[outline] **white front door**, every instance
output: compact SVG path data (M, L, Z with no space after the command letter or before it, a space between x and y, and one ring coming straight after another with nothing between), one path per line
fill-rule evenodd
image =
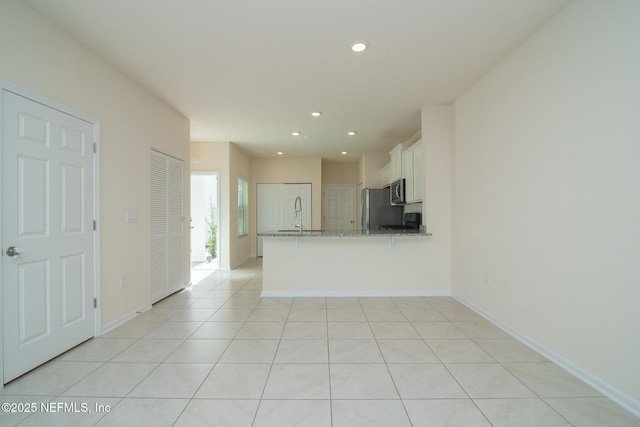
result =
M95 335L94 282L94 147L93 124L8 91L2 90L3 123L2 142L2 196L3 216L2 220L3 344L3 378L6 383Z
M334 230L353 231L354 225L355 186L350 184L327 184L323 186L323 228L327 230Z

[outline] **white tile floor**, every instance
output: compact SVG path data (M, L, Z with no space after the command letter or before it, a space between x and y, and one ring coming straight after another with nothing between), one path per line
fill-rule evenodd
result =
M213 273L191 289L172 296L117 329L85 343L4 387L1 402L34 403L38 409L35 413L0 413L0 425L41 426L172 426L388 426L640 426L639 419L450 298L261 298L261 260L251 260L236 271ZM49 407L61 412L41 412L40 402L51 402Z

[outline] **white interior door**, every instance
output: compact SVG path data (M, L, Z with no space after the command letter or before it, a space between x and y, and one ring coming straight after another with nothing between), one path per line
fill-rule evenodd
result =
M286 229L295 229L295 225L301 223L304 229L311 229L311 183L295 184L274 183L272 184L257 184L257 233L268 231ZM295 211L294 206L296 197L300 196L302 201L302 213L301 218L295 216ZM257 242L257 256L262 256L262 238L258 235Z
M330 185L328 184L323 186L323 228L329 230L354 230L354 224L355 186L348 184L340 184Z
M6 383L95 335L94 280L94 147L93 124L7 91L2 90L3 120L2 204L3 208L2 234L3 304L3 378Z
M183 161L153 150L151 154L151 277L151 303L156 302L184 287L184 216L183 204L184 176Z

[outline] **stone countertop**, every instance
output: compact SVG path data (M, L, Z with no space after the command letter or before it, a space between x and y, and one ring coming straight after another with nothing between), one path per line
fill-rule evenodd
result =
M425 237L432 236L432 234L421 229L419 230L303 230L302 234L297 230L274 230L258 233L258 236L263 237L349 237L392 237L396 236L419 237Z

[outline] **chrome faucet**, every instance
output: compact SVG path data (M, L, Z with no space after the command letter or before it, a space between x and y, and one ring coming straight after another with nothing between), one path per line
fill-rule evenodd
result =
M300 196L297 196L294 203L294 213L296 218L298 217L298 213L302 213L302 201ZM301 235L303 230L302 221L302 217L300 214L300 224L296 224L295 227L299 228L299 232Z

